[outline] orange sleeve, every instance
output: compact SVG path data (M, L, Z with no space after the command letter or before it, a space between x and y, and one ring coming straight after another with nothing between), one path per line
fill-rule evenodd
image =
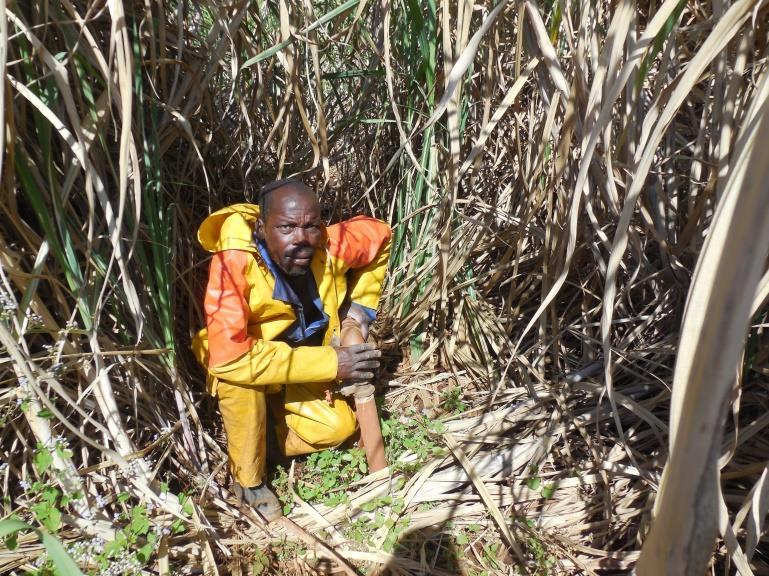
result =
M208 331L209 367L221 365L242 355L253 346L252 338L248 336L248 326L249 314L248 297L250 289L246 280L246 273L249 263L253 256L247 252L238 250L225 250L214 254L211 263L204 303Z
M329 253L340 265L340 271L347 276L347 296L351 302L368 309L367 314L373 317L377 309L388 266L390 253L391 229L385 222L366 216L359 216L350 220L328 227L329 245Z
M390 227L384 222L367 216L358 216L348 220L328 227L327 231L329 239L329 252L332 257L342 261L347 268L356 269L366 267L376 259L382 249L389 241L392 234Z

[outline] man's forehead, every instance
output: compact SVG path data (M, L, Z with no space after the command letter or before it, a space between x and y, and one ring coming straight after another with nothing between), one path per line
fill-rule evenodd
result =
M284 212L305 211L309 209L315 211L320 211L318 198L312 190L306 188L291 186L285 186L270 192L269 205L269 212L277 211Z

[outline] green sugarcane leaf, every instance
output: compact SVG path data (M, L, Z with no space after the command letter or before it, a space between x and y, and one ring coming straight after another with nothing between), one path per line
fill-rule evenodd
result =
M57 574L61 576L83 576L82 572L74 561L67 553L60 541L51 534L44 530L36 528L14 517L10 517L0 521L0 538L7 538L21 531L28 530L34 531L39 537L46 549L49 557L54 564Z
M347 2L327 13L317 20L305 28L300 31L300 34L305 34L315 29L343 13L356 6L360 0L348 0ZM241 67L241 69L247 68L276 54L294 42L294 37L279 43L253 57L245 62Z

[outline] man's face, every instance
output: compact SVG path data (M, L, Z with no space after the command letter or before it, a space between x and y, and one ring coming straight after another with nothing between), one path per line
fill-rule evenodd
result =
M322 236L322 226L319 202L311 191L288 185L269 192L267 215L257 221L256 230L258 238L264 241L270 256L274 263L290 276L300 276L308 271L315 249L319 246Z

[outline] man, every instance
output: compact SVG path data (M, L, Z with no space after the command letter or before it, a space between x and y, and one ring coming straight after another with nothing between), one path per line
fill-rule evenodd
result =
M271 520L282 515L278 499L264 484L268 403L274 418L277 443L287 457L338 446L356 431L357 425L353 410L335 390L337 383L371 379L382 354L373 344L338 347L342 319L357 319L365 335L375 315L389 257L391 230L384 222L362 216L326 228L321 221L319 201L312 190L298 180L281 180L261 189L259 205L243 204L230 206L210 215L200 226L197 237L204 248L213 253L204 304L208 326L198 334L193 345L199 359L208 368L208 392L217 397L227 437L230 468L234 478L236 495Z

